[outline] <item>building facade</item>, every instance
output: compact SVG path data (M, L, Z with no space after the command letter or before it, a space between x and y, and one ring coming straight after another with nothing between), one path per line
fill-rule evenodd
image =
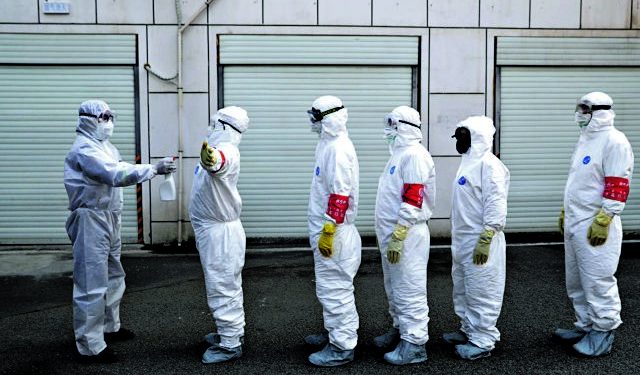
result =
M397 105L412 105L422 112L424 143L435 159L437 178L437 206L430 224L432 236L449 236L450 187L459 162L452 136L457 123L470 115L483 114L493 118L497 127L495 151L512 171L507 230L514 232L554 231L571 154L579 132L572 119L576 99L586 92L599 90L612 94L617 126L626 133L635 150L640 141L640 0L233 0L174 0L0 0L0 208L0 244L68 243L64 229L67 202L62 181L63 159L73 140L78 106L83 99L100 98L109 102L118 116L113 140L127 161L154 162L165 156L182 154L182 200L161 202L157 191L162 178L126 190L123 235L126 242L161 243L173 241L192 237L188 208L192 177L210 115L224 105L238 105L247 109L252 121L241 145L242 171L239 185L244 203L242 220L249 238L293 238L306 236L306 211L316 138L310 131L306 111L317 95L340 95L349 111L349 128L361 165L359 228L363 235L373 235L373 209L378 179L389 153L382 138L383 116ZM635 178L623 220L626 232L640 229L640 192ZM178 90L176 74L181 69L182 90Z

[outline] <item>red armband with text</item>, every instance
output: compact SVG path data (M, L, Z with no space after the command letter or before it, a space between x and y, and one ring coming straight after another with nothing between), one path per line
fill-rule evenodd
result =
M629 180L625 178L608 176L610 177L605 177L605 186L603 194L603 197L608 199L615 200L621 202L626 202L629 194Z
M335 220L337 224L342 224L344 221L345 215L348 208L349 201L349 197L347 196L335 194L330 194L326 214L331 217Z
M422 207L424 195L424 184L404 184L402 198L403 202L421 209Z

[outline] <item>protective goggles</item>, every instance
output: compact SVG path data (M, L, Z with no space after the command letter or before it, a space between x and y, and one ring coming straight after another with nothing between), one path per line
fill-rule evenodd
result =
M322 120L325 116L338 111L344 108L343 106L339 106L341 107L336 107L325 111L323 112L313 107L309 110L307 112L312 120L316 122L318 122Z
M385 126L391 128L395 129L396 127L394 124L394 118L389 116L389 117L386 118L386 121ZM412 123L408 121L402 120L397 120L398 123L401 123L406 124L410 126L415 127L419 129L421 129L421 125Z
M98 119L98 121L103 122L114 121L116 117L116 115L112 112L109 110L107 110L96 116L96 115L93 114L81 112L80 111L79 116L84 116Z
M593 105L591 106L584 104L581 103L576 106L575 112L582 114L589 114L597 110L607 110L611 109L611 105Z

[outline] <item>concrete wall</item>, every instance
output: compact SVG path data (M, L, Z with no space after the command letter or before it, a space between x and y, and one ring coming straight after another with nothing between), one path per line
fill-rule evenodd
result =
M433 235L446 236L449 230L450 188L459 160L449 138L457 122L472 114L494 115L495 36L506 35L588 36L637 36L640 28L640 0L428 0L215 0L184 34L185 144L184 187L183 219L188 220L187 208L191 183L191 172L197 161L199 143L210 114L217 109L217 35L230 33L275 34L396 35L413 35L421 37L420 76L420 104L428 147L436 162L438 201L431 225ZM44 0L0 0L0 33L132 33L138 36L140 119L143 161L153 162L164 156L177 153L177 88L148 74L142 66L147 61L155 71L171 77L177 71L175 0L67 0L71 6L70 15L47 15L42 12ZM176 238L177 202L160 202L156 193L160 178L144 185L145 240L156 244ZM203 4L204 0L183 0L183 19L187 19ZM184 226L185 234L193 235L188 221Z

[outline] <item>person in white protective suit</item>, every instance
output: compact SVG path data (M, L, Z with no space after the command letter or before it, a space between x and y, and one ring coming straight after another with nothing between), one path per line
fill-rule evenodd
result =
M420 115L415 109L401 105L385 116L384 137L388 144L391 156L380 177L377 192L375 212L375 226L377 239L381 253L384 278L384 284L389 306L389 313L393 321L393 326L387 333L374 338L374 344L381 348L390 348L397 343L395 350L385 354L384 358L387 362L398 365L427 361L425 344L428 340L427 268L429 255L430 237L427 222L431 216L435 205L435 170L433 161L429 153L421 143L422 137Z
M338 366L353 360L359 324L359 319L355 303L353 281L361 262L361 238L354 224L357 215L359 184L359 164L353 144L349 138L346 126L348 115L340 99L333 96L323 96L316 99L308 113L310 117L312 131L320 134L315 153L315 167L311 187L308 210L308 224L311 248L313 249L315 269L316 295L323 308L324 326L328 333L315 334L304 338L307 344L325 347L321 351L309 355L309 361L316 366Z
M202 363L217 363L239 358L242 354L245 321L241 272L245 262L246 237L240 218L242 203L237 187L240 169L240 154L238 148L243 133L247 130L249 123L247 112L240 107L230 106L221 109L211 118L208 135L201 148L200 163L196 167L193 183L189 211L203 270L208 304L216 323L217 331L206 335L205 340L210 346L202 356Z
M67 233L73 245L73 306L74 328L78 359L83 362L107 363L114 362L118 359L107 343L135 338L133 332L121 327L119 312L120 303L125 289L125 273L120 261L121 249L121 214L123 206L123 187L147 181L159 174L167 174L176 170L175 164L171 158L162 160L155 165L145 164L134 165L122 161L119 151L109 140L114 130L114 115L107 104L100 100L88 100L80 104L75 141L65 159L64 174L64 184L68 195L70 215L66 222Z
M615 275L621 251L622 229L620 217L629 193L629 185L633 170L634 158L631 146L624 134L613 126L615 114L611 108L613 104L612 100L606 93L593 92L584 96L578 101L574 118L580 129L580 137L574 152L564 195L564 201L559 220L560 231L564 234L565 254L566 289L575 311L576 320L574 329L558 329L553 333L553 337L564 343L571 344L577 353L590 357L605 355L611 351L614 339L614 331L622 322L620 316L621 304Z
M444 342L455 345L456 354L461 358L471 360L489 356L500 336L496 323L501 310L505 285L506 261L506 245L503 230L506 222L507 208L507 198L510 179L509 171L499 159L491 152L495 130L492 120L484 116L472 116L458 124L455 134L457 151L463 156L453 184L451 221L452 229L452 262L453 300L455 312L462 322L459 331L443 334Z

